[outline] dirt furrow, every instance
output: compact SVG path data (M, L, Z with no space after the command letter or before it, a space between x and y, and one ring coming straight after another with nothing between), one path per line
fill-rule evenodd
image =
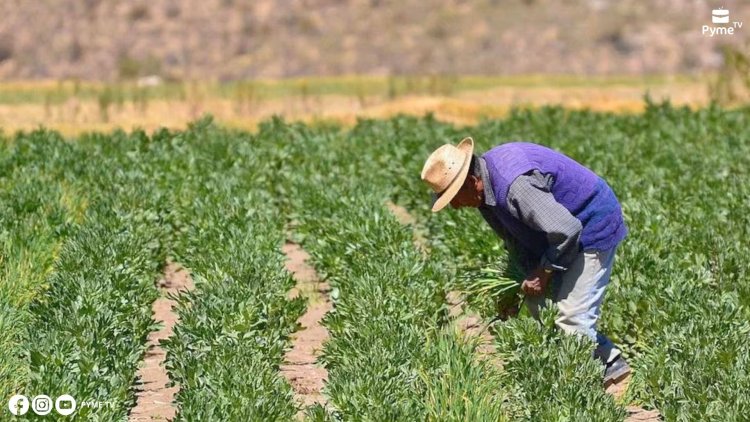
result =
M173 263L168 263L165 268L163 277L156 283L163 295L152 304L152 318L163 326L160 329L149 334L147 343L148 347L141 366L137 374L138 380L135 406L130 412L129 421L172 420L176 413L176 408L173 403L173 399L179 390L179 386L167 387L170 380L164 364L166 357L166 351L159 345L159 341L171 336L178 317L172 307L177 303L166 295L192 290L194 286L188 271Z
M317 274L312 266L308 264L309 256L299 245L292 243L286 243L282 249L287 258L286 265L287 270L291 272L297 284L289 293L290 298L301 296L307 300L307 311L300 317L298 321L302 328L291 336L292 340L292 347L286 354L280 369L281 374L287 379L294 390L297 403L303 408L318 403L326 407L328 401L322 393L322 388L327 380L328 374L326 369L316 363L319 354L323 344L330 337L327 329L321 324L321 320L333 306L329 296L330 288L328 284L320 281ZM298 417L302 416L301 412Z
M624 422L655 422L663 420L658 410L647 410L635 405L630 405L626 406L628 414ZM627 391L631 377L629 376L616 384L612 384L606 388L606 392L614 396L618 401L624 396Z
M642 408L635 406L627 406L628 415L625 420L625 422L657 422L663 420L658 410L646 410Z
M477 348L477 352L480 358L490 358L493 364L502 367L502 362L498 359L493 357L496 351L494 340L487 326L488 322L479 315L475 313L465 313L464 306L464 297L459 291L450 291L446 297L446 302L449 306L449 316L454 317L453 326L457 328L461 334L468 338L479 337L479 345Z

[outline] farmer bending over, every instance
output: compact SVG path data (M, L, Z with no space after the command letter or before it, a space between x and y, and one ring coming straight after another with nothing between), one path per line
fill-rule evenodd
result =
M616 249L627 233L619 202L606 182L590 170L563 154L536 144L519 142L507 143L493 148L481 156L473 154L473 138L465 138L456 146L446 144L434 151L425 162L421 177L436 193L432 211L437 212L450 203L453 208L476 207L494 231L505 240L506 248L514 249L527 275L521 286L529 312L537 318L539 308L543 306L547 286L559 312L556 325L566 332L584 334L598 343L594 355L605 364L604 386L621 381L630 373L630 367L614 344L604 335L596 331L596 325L614 261Z

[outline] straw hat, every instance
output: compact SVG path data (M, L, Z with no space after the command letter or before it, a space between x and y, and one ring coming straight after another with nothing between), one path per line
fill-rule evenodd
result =
M437 212L450 203L462 186L467 176L469 169L475 143L471 137L466 137L456 146L446 144L440 147L429 156L421 172L421 179L431 187L437 196L432 208L432 212Z

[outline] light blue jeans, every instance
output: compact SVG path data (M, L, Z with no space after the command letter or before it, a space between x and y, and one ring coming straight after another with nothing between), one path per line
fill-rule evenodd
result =
M550 284L552 301L558 306L558 316L555 321L557 326L566 332L584 335L597 343L594 356L606 364L614 360L621 353L608 337L596 331L596 324L600 316L601 306L610 277L615 257L616 247L606 251L589 251L580 253L566 271L556 275L554 280ZM545 295L526 297L526 303L530 312L534 317L538 316L539 308L544 306Z

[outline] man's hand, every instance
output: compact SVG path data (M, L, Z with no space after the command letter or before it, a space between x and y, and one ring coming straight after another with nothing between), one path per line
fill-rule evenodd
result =
M547 284L553 274L545 272L543 268L540 267L531 272L523 282L522 281L521 289L526 295L533 296L538 296L544 294Z

